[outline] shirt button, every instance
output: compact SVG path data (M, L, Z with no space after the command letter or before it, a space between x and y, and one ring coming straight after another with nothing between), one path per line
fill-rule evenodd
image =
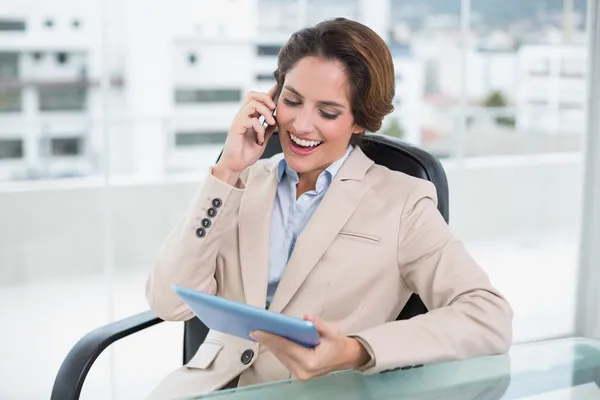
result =
M302 196L302 199L306 201L307 199L308 201L308 194L307 196L306 194Z
M249 349L244 351L241 357L241 360L242 364L246 365L248 364L252 361L254 354L253 350Z

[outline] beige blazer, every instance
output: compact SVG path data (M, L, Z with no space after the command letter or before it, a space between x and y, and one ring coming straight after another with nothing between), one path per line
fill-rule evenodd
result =
M512 308L491 284L487 276L453 235L437 209L436 191L432 183L375 164L357 147L342 166L312 218L298 239L270 307L273 311L301 317L306 313L316 314L348 334L355 336L367 347L372 359L361 371L368 374L410 365L445 361L506 352L512 341ZM192 318L193 313L172 290L173 283L260 307L265 307L268 277L270 216L277 186L276 167L281 155L271 159L259 161L243 173L235 188L209 175L185 214L168 237L147 280L146 294L151 309L164 320L183 321ZM239 375L239 386L290 378L290 372L271 354L254 342L210 330L206 340L189 363L166 377L150 397L159 399L202 393L220 388ZM410 320L394 321L412 293L418 293L430 312ZM196 234L206 217L212 222L202 238ZM254 356L247 365L242 362L242 353L252 349ZM214 217L207 217L209 208L217 210Z

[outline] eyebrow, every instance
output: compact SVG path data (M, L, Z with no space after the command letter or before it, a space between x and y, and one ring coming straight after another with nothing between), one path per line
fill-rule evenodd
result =
M345 106L341 104L334 101L318 101L318 104L329 106L332 106L342 108L346 108ZM288 85L287 84L284 88L293 93L300 98L304 98L299 92L292 87Z

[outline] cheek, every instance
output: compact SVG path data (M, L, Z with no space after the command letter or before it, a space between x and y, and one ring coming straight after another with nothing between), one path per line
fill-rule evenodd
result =
M352 129L351 121L346 121L346 119L337 119L339 120L328 121L324 121L319 125L319 130L324 139L331 142L336 141L349 141L352 133L351 129Z
M290 107L282 106L278 105L276 115L276 120L279 125L286 125L291 123L294 119L294 114L293 110L290 109Z

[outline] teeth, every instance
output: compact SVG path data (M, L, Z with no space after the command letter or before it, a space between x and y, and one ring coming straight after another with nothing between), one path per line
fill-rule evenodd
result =
M318 145L323 142L321 141L304 140L299 138L290 133L290 136L293 141L297 144L304 147L313 147Z

